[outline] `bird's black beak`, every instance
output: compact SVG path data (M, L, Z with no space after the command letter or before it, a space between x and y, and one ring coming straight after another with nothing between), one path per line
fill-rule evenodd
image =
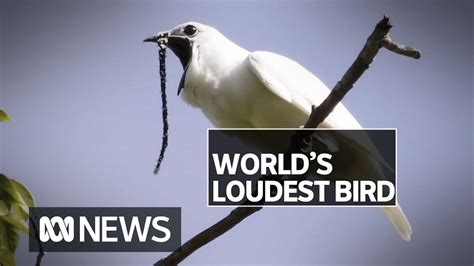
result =
M144 42L153 42L158 43L158 42L160 38L158 35L156 36L150 37L145 39L145 40L142 41Z
M182 36L172 34L168 32L162 32L155 36L145 39L144 42L151 42L158 43L160 46L163 45L171 49L179 59L183 68L184 72L181 78L178 89L178 96L184 87L185 76L187 72L187 69L191 60L192 54L192 45L191 41L187 38Z
M176 55L179 59L182 65L185 70L191 59L192 49L192 44L189 39L183 36L173 34L167 31L165 32L161 32L154 36L145 39L143 42L152 42L157 43L161 46L165 46L171 49Z
M156 35L145 39L143 42L152 42L157 43L161 45L165 45L168 41L169 36L169 32L161 32Z

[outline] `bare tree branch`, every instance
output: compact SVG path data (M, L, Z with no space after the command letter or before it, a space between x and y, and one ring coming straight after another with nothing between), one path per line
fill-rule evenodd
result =
M379 50L383 47L395 53L418 59L421 55L419 51L413 48L398 44L392 41L388 34L392 26L388 17L385 16L376 26L374 30L367 40L363 48L356 59L327 97L318 107L314 107L307 122L305 124L305 128L317 128L326 118L343 98L356 82L369 67ZM169 265L176 265L181 262L191 254L197 250L225 233L254 213L262 209L262 207L246 207L243 205L235 209L227 216L210 227L193 237L173 252L168 256L162 259L155 264L160 266ZM304 143L302 139L308 136L299 136L301 139L298 143ZM291 145L297 145L297 141L293 141Z
M319 106L314 109L305 125L305 128L316 128L331 112L353 86L355 83L369 67L381 47L384 47L396 53L417 59L421 56L420 52L416 49L397 44L391 40L388 34L392 26L388 17L385 16L376 26L374 30L367 40L365 45L354 62L335 86L328 96Z
M162 259L153 265L157 266L172 265L176 265L182 261L192 253L208 243L212 241L231 229L249 216L258 211L262 209L262 207L238 207L231 212L231 213L221 220L213 225L192 238L168 256Z
M387 35L382 41L382 46L387 49L393 52L398 54L403 55L414 58L415 59L419 59L421 56L421 52L413 48L405 46L406 45L399 44L391 40L390 36Z
M29 233L32 234L36 241L37 241L39 249L38 254L36 258L36 261L35 266L41 266L41 263L43 258L45 254L42 244L39 238L39 233L38 228L35 222L32 218L33 217L29 217L30 223L32 227L33 230L34 231Z

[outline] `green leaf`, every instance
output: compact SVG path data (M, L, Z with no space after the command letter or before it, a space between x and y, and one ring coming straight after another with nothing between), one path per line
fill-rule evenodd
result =
M4 249L8 250L13 253L15 252L17 246L20 239L19 233L20 229L3 220L3 218L7 216L4 216L0 217L0 250Z
M13 121L13 120L4 110L0 109L0 122L9 121Z
M15 258L13 252L10 251L6 249L0 249L0 265L5 266L14 266L16 265Z
M18 229L28 234L28 226L26 222L19 218L9 215L5 216L2 216L0 217L0 221L4 221L5 223L9 224L15 228L16 229Z
M29 207L35 207L35 201L30 191L23 185L17 181L9 178L2 174L0 174L0 266L15 266L15 259L14 254L19 242L20 238L19 234L20 230L28 234L28 215Z
M29 218L29 211L28 206L27 206L23 204L12 204L10 214L12 216L15 218L17 218L26 222Z
M7 205L4 201L0 200L0 216L3 216L8 214L9 213L9 209Z
M17 181L9 178L2 174L0 174L0 200L10 204L23 204L29 207L34 207L35 203L34 199L31 193L27 188Z
M15 186L11 183L10 179L2 174L0 174L0 199L7 203L22 203L20 198L16 192L15 190Z
M24 185L13 179L10 179L10 181L16 189L16 192L23 202L25 204L29 207L34 207L35 205L35 201L33 196L32 195L32 194Z

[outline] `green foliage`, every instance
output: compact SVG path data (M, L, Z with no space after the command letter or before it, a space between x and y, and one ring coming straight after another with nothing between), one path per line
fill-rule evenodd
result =
M4 110L0 109L0 122L7 121L13 121L13 120Z
M23 185L17 181L9 178L2 174L0 174L0 266L13 266L16 264L14 254L20 239L20 230L28 234L28 208L35 206L34 198L28 189ZM10 116L4 111L0 109L0 122L12 120Z
M30 192L20 183L1 174L0 175L0 264L7 266L11 266L15 265L14 253L20 239L19 234L22 231L28 234L28 208L35 205L34 200Z

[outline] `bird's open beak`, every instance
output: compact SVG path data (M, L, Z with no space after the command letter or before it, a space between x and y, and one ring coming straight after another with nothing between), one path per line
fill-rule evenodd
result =
M161 32L156 35L145 39L144 42L152 42L165 45L172 50L179 59L182 65L183 69L187 69L186 68L191 58L192 49L192 45L189 39L183 36L179 35L171 34L173 33L166 31L168 32Z
M186 75L187 69L191 60L192 54L192 44L190 40L186 37L179 35L175 35L169 32L162 32L157 35L150 37L144 40L144 42L153 42L157 43L161 45L165 45L172 50L174 54L178 57L182 65L184 72L181 78L178 89L178 95L179 95L184 86L185 77Z

